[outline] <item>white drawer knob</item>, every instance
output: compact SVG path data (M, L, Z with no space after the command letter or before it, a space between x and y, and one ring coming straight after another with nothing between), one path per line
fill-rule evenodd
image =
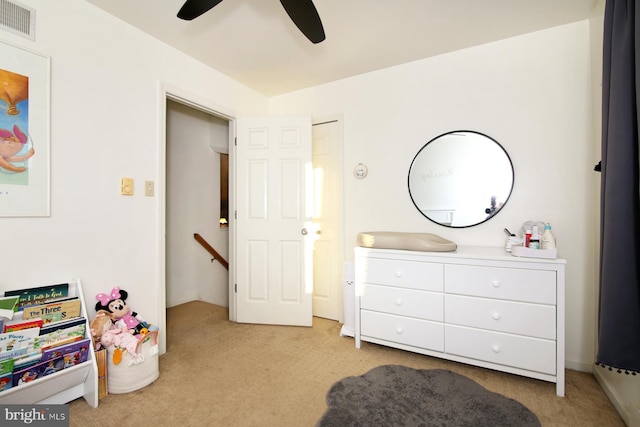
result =
M395 276L399 278L402 277L402 271L396 271Z
M403 304L403 300L399 298L396 301L396 305L399 306L401 306Z
M396 330L397 334L402 334L403 330L403 328L401 327L397 327Z
M500 282L497 280L493 280L495 281L492 281L491 285L496 288L500 286Z
M500 315L500 314L496 312L492 314L492 318L495 320L499 320L501 316Z
M498 345L494 345L492 348L493 352L495 353L499 353L500 351L500 347Z

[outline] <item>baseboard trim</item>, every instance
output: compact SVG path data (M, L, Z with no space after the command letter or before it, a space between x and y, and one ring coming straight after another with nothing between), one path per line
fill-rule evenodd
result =
M577 371L584 372L592 373L593 371L594 366L593 362L589 363L572 360L565 360L565 368L568 369Z
M630 404L626 403L616 390L602 373L602 368L595 367L593 374L595 378L600 385L606 395L612 403L623 420L628 427L640 427L640 417L632 413L633 409Z
M196 295L184 295L180 298L176 299L172 299L170 303L167 300L167 307L165 308L169 308L187 303L192 301L196 301L199 300L198 296Z

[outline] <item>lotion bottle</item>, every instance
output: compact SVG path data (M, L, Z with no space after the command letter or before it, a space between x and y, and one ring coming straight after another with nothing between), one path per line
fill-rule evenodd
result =
M525 236L524 247L529 247L530 245L530 240L532 236L532 231L528 229L525 232Z
M533 226L532 234L529 241L529 245L528 247L532 249L541 249L540 235L537 233L539 233L537 225Z
M542 235L541 244L542 249L552 249L556 248L556 240L549 223L547 223L546 222L544 231Z

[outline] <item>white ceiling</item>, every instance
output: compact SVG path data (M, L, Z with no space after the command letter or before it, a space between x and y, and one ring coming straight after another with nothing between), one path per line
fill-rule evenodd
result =
M308 41L291 21L278 0L226 0L192 22L180 20L175 16L185 0L85 0L267 96L276 95L472 46L589 18L599 0L313 0L326 32L326 40L315 45Z

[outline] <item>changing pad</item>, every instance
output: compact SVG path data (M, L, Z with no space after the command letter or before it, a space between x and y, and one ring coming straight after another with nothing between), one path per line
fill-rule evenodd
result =
M457 244L434 234L428 233L388 232L365 232L357 234L357 244L362 247L407 250L415 251L438 252L448 252L457 250Z

